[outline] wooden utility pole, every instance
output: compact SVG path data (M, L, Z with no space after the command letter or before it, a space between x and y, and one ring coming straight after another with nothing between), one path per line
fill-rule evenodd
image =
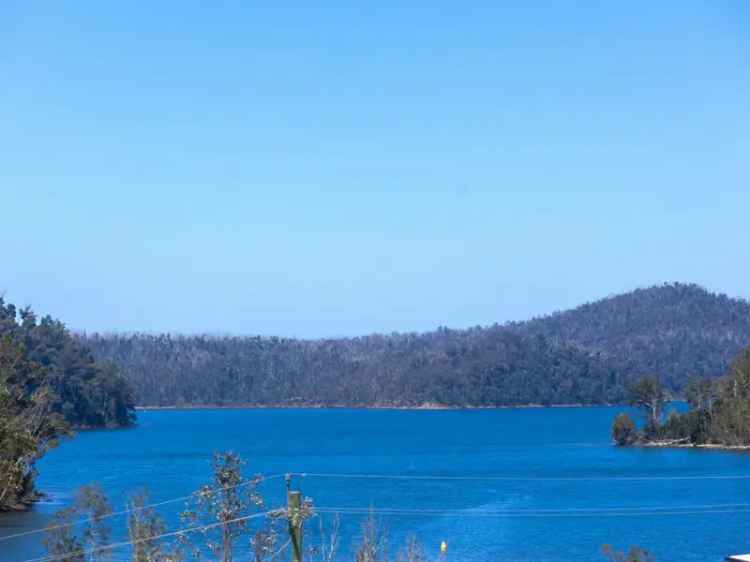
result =
M291 491L290 487L291 479L291 475L286 475L287 497L287 511L289 534L292 550L292 562L302 562L303 558L302 551L302 530L301 493L298 491Z

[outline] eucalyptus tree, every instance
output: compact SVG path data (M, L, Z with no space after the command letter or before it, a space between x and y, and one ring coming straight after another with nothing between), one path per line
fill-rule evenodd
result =
M211 553L214 559L223 562L233 562L235 544L242 535L248 534L250 525L249 516L264 506L262 497L257 490L257 484L261 481L258 475L248 480L243 477L242 470L245 463L235 452L214 453L212 464L212 479L195 493L190 506L182 514L183 523L198 530L195 534L203 537L203 542L197 545L193 542L190 549L193 556L199 559L202 557L202 547L205 546ZM183 535L183 542L187 542L187 535Z
M649 437L655 437L658 433L661 421L664 404L667 402L667 394L658 376L654 375L648 375L642 377L629 387L630 397L630 403L643 409L646 417L646 423L644 429L645 434Z
M76 496L76 505L78 512L86 522L82 531L82 540L87 553L88 562L98 562L110 559L113 551L106 547L110 541L111 531L108 523L108 519L113 510L102 488L97 484L92 484L81 486Z
M108 523L112 510L106 495L98 484L85 485L78 489L74 504L56 512L47 527L43 541L46 548L50 562L100 562L111 559L112 554L110 542L111 531Z
M53 411L55 395L44 383L45 370L38 364L29 359L23 345L16 342L10 334L0 335L0 511L14 508L33 501L35 497L33 486L36 473L35 462L58 443L59 438L69 434L69 427L62 417Z
M78 510L75 505L55 512L47 528L43 541L47 553L47 557L50 562L85 562L85 546L82 539L75 531L75 526L78 520Z
M166 533L166 525L162 517L156 513L153 507L149 505L149 494L145 490L133 495L129 502L128 533L132 551L132 562L176 562L184 559L179 549L170 550L164 544L160 536Z

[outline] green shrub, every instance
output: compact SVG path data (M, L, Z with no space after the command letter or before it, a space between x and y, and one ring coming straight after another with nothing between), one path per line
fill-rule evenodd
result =
M635 423L629 415L625 413L619 413L616 417L613 423L612 430L612 438L618 446L625 446L633 444L637 439L638 434L637 433Z

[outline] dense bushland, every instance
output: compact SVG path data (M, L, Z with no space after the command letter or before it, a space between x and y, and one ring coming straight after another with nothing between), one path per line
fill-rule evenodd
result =
M648 375L630 387L631 403L642 408L645 415L645 422L641 430L636 429L634 421L626 414L617 415L613 424L613 438L618 445L645 444L679 444L733 446L750 446L750 349L746 349L738 355L725 375L715 380L696 378L687 385L685 393L690 409L683 413L672 412L664 419L662 410L668 396L658 377Z
M32 391L42 386L50 391L51 407L53 411L62 415L69 424L76 427L119 427L131 424L134 419L132 391L125 379L119 375L117 368L111 363L95 360L90 351L79 339L72 336L63 323L48 316L39 319L29 308L19 309L0 298L0 336L7 337L22 349L26 359L39 366L42 374L30 387Z
M659 372L669 392L680 395L691 376L717 377L726 370L734 354L750 343L750 303L710 293L694 285L675 284L642 289L527 322L457 330L441 328L433 332L312 340L259 337L225 337L134 334L126 335L80 335L80 339L99 359L114 362L134 387L138 404L152 406L249 404L383 406L416 406L428 403L450 406L479 406L578 403L587 404L621 402L627 398L627 386L643 372Z
M70 435L72 427L119 427L131 424L134 419L132 394L126 382L118 374L114 366L96 362L86 348L66 330L63 324L46 316L39 322L29 309L18 310L0 298L0 510L20 508L34 500L34 463L62 437Z
M701 377L714 378L724 373L738 352L750 345L750 303L742 299L734 299L722 294L712 293L696 285L678 283L637 290L584 305L575 309L511 326L515 332L527 335L540 335L554 343L569 343L615 362L618 372L632 376L647 373L658 373L664 385L672 392L681 391L692 378Z

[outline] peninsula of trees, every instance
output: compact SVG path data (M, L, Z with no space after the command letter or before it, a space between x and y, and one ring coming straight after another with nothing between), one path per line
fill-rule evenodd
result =
M134 420L134 404L130 388L113 365L95 361L88 349L68 332L62 323L47 316L39 321L30 309L18 309L0 298L0 511L21 508L36 497L33 484L35 475L34 463L62 437L69 436L74 428L119 427L130 425Z
M651 375L642 378L630 387L630 403L639 407L644 411L644 422L641 429L637 429L635 421L626 413L619 414L614 421L612 431L613 438L617 445L712 446L729 448L750 446L750 349L746 349L738 355L725 375L717 379L697 378L690 381L684 391L690 410L680 413L673 411L664 419L663 412L668 395L658 376Z
M99 359L114 363L134 388L137 403L142 406L255 405L386 407L416 407L423 406L472 407L541 404L593 404L625 402L631 385L642 373L659 372L664 388L674 395L681 395L692 376L716 378L726 371L733 357L750 343L750 303L709 292L695 285L668 284L619 295L531 321L458 330L440 328L433 332L312 340L265 337L225 337L134 334L126 335L83 334L78 340Z

